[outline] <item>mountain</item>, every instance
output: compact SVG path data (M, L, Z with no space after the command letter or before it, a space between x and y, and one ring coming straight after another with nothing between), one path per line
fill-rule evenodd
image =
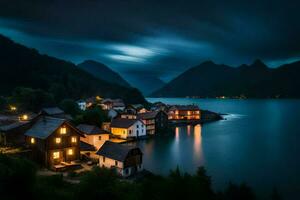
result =
M141 91L142 91L143 95L147 96L151 94L153 92L164 86L166 84L162 80L154 76L145 74L129 74L131 75L127 75L126 77L129 82L136 87Z
M73 63L69 62L45 55L41 55L37 50L28 48L22 45L16 43L6 37L0 35L0 95L10 95L16 87L29 87L35 89L40 89L49 92L54 95L57 100L68 98L76 99L89 97L95 95L99 95L104 97L119 98L123 98L128 103L144 103L145 99L137 89L125 87L110 83L106 81L98 79L86 72L80 69Z
M112 83L120 85L126 87L131 87L129 83L120 76L119 74L112 70L107 66L101 63L91 60L87 60L77 65L79 68L89 73L99 79Z
M263 98L300 98L300 90L298 89L300 85L300 81L299 77L300 73L300 61L293 63L284 65L277 68L269 68L260 60L256 60L250 65L242 65L236 68L220 64L216 64L211 61L208 61L189 69L168 83L162 88L151 94L154 97L176 97L195 96L205 98L213 98L222 96L231 97Z

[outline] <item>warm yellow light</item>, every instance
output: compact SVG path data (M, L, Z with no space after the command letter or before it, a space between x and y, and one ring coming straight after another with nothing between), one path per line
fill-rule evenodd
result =
M53 152L53 159L58 159L60 156L60 152Z
M16 111L18 109L14 106L10 106L10 110L12 111Z
M58 144L61 143L61 138L55 138L55 142Z
M31 138L30 142L32 143L30 144L35 144L35 138Z
M60 133L62 134L66 134L67 130L66 127L62 127L61 129L60 127Z
M97 101L98 100L102 100L102 98L100 96L96 96Z
M68 151L68 155L73 155L73 149L69 149Z
M71 140L72 143L76 143L77 142L77 138L76 137L72 137Z

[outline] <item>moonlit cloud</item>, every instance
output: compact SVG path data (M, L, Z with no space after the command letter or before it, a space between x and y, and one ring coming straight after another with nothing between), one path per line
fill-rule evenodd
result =
M108 55L106 56L114 60L118 61L133 62L140 63L144 63L145 61L145 59L137 57L125 55Z

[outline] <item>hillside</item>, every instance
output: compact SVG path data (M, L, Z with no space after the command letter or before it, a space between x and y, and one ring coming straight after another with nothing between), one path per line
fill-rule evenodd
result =
M66 98L71 98L75 99L84 98L94 95L98 95L106 97L115 97L122 98L129 103L143 103L145 100L141 93L136 89L124 87L95 78L88 73L80 69L72 63L45 55L41 55L37 50L28 48L22 45L16 43L6 37L0 35L0 72L1 76L0 83L0 95L9 96L15 88L20 86L43 90L49 92L54 95L57 100L60 100Z
M261 60L256 60L252 65L243 65L236 68L225 65L216 64L210 61L205 62L195 67L189 69L171 81L162 88L153 93L151 96L156 97L178 97L193 96L205 98L213 98L222 96L231 97L262 98L300 98L300 92L298 89L300 85L300 81L299 77L300 73L300 62L297 62L281 66L277 68L268 68Z
M142 92L144 96L148 96L153 92L161 88L165 85L165 82L154 76L146 74L133 74L131 75L127 75L126 77L129 82L133 85L137 87Z
M126 87L131 87L129 83L120 76L119 74L112 70L107 66L101 63L91 60L87 60L77 65L79 68L89 73L97 78L111 83L120 85Z

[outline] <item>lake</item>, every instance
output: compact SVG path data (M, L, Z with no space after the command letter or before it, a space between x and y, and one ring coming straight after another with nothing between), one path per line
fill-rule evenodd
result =
M152 172L163 175L168 174L171 169L175 169L177 166L185 172L194 173L198 166L204 166L207 170L213 181L213 186L217 189L221 189L230 181L237 183L245 182L249 185L254 188L256 193L263 197L270 194L273 187L276 186L281 194L287 199L300 194L300 100L263 100L199 99L177 98L148 98L147 100L151 102L160 101L169 104L197 104L200 108L222 113L227 113L226 120L219 121L207 124L194 126L177 127L173 135L160 137L148 140L138 142L139 147L141 148L144 154L144 167Z

